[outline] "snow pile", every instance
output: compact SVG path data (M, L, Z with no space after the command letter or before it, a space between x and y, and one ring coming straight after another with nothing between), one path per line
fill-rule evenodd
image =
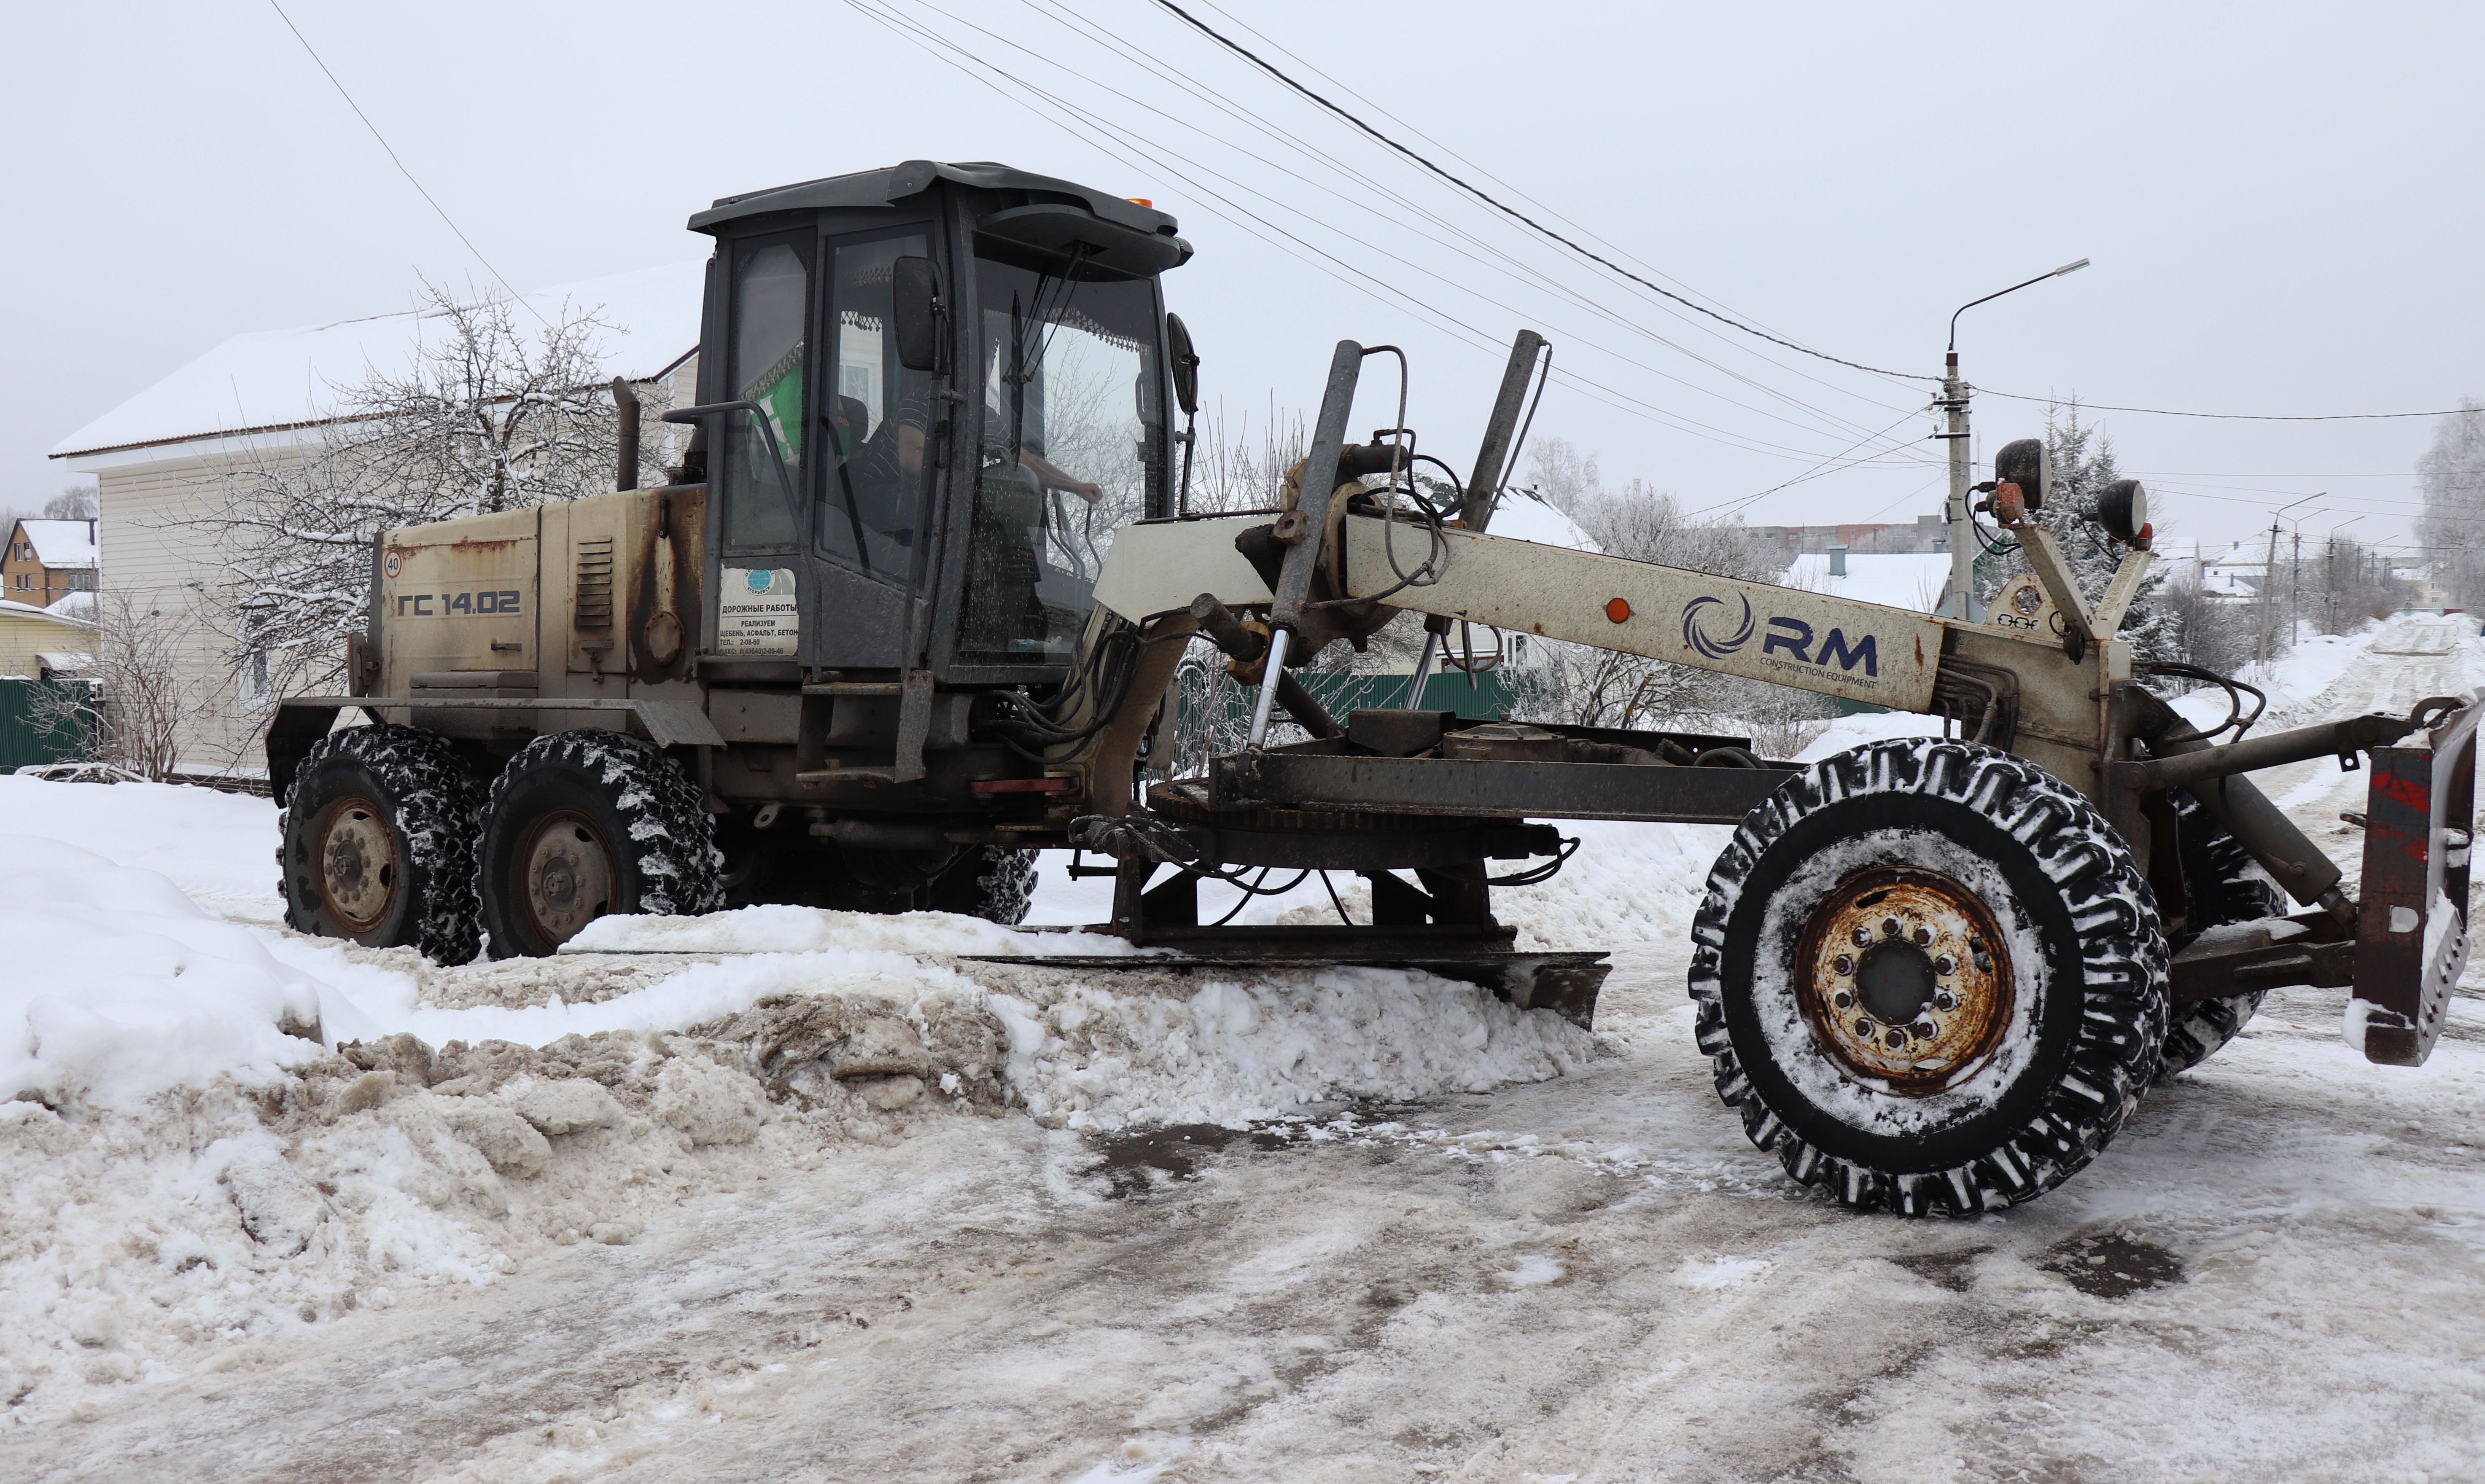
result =
M1418 973L1352 967L1188 981L1163 974L1102 980L995 967L1013 984L986 995L984 1005L1006 1031L1010 1089L1041 1122L1080 1129L1113 1130L1135 1124L1185 1122L1241 1123L1340 1098L1411 1098L1546 1079L1581 1070L1597 1052L1595 1037L1548 1012L1522 1012L1482 989Z
M60 782L0 773L0 817L12 831L72 844L119 865L157 872L205 908L228 918L272 924L283 920L275 852L278 835L276 807L270 799L201 787L137 782L104 785Z
M58 839L0 835L0 940L11 945L7 974L0 978L0 1091L55 1107L73 1104L130 1112L173 1087L204 1087L223 1077L261 1086L318 1054L320 985L276 958L252 930L212 917L157 872L123 867ZM51 785L93 795L114 792L93 786Z
M1025 933L975 917L922 911L885 915L784 905L758 905L698 917L660 916L608 916L590 923L560 951L565 954L620 953L805 953L856 950L943 956L1126 955L1137 952L1126 939L1095 933Z

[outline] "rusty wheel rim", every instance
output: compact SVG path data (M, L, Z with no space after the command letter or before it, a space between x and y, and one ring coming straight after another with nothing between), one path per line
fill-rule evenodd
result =
M600 829L583 814L563 809L537 820L521 842L514 861L519 877L517 896L525 904L530 925L545 948L558 947L610 908L616 876L612 852Z
M333 801L321 812L314 831L317 886L325 907L355 935L369 932L386 917L395 899L400 872L395 836L380 806L365 796L349 796Z
M1848 877L1814 910L1805 925L1796 958L1799 1002L1824 1053L1849 1071L1887 1084L1894 1092L1920 1096L1943 1091L1971 1075L1989 1060L2012 1015L2016 996L2010 962L1991 912L1967 886L1939 872L1879 867Z

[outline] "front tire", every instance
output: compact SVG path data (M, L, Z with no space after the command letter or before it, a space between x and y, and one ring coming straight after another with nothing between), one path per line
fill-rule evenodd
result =
M1857 1209L1965 1214L2026 1201L2062 1183L2100 1153L2138 1104L2156 1069L2167 1018L2168 950L2148 886L2116 834L2087 800L2032 764L1971 742L1920 739L1871 744L1818 762L1748 815L1712 870L1695 924L1690 984L1701 1048L1711 1057L1716 1087L1759 1147L1776 1150L1789 1174Z
M495 780L482 826L481 915L496 958L548 956L597 917L615 913L695 915L716 910L724 904L714 827L698 791L669 757L648 742L617 732L587 729L536 738L513 756Z
M479 947L473 847L483 790L446 738L421 729L384 724L334 732L317 740L304 756L284 800L278 856L287 925L297 931L379 947L413 946L439 964L461 964L475 958Z

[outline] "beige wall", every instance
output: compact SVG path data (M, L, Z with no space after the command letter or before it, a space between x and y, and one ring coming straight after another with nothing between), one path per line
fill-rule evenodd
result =
M0 610L0 676L37 677L40 673L39 653L90 653L93 647L91 631L80 625L38 615Z

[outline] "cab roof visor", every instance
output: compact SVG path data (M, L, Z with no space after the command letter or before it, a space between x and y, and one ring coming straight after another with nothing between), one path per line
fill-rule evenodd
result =
M1151 276L1180 265L1191 256L1190 246L1179 237L1140 231L1066 203L1036 203L1006 208L978 218L974 228L978 235L1029 248L1043 254L1135 276Z
M1142 234L1176 241L1177 220L1171 214L1067 180L1029 173L993 162L946 162L913 160L894 165L722 198L688 221L690 229L711 233L732 222L775 212L827 208L886 206L919 194L942 179L974 189L1020 193L1022 199L1050 198L1079 203L1100 220Z

